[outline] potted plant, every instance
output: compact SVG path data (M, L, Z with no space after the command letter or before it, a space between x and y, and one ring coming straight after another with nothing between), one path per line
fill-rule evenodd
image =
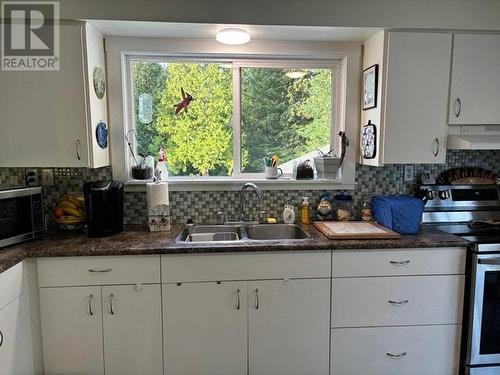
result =
M138 154L136 157L132 143L131 135L135 134L134 130L130 130L125 136L128 146L131 158L131 165L132 163L131 171L131 175L133 179L140 180L149 180L153 179L154 171L154 158L150 155Z

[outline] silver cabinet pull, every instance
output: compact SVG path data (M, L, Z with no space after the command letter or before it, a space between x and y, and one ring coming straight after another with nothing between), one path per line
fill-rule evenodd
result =
M391 358L394 359L399 359L405 357L407 354L407 352L403 352L396 354L388 352L387 351L386 355Z
M259 290L257 287L255 290L255 297L254 306L257 311L259 308Z
M406 260L404 261L390 261L390 265L391 264L395 266L402 266L406 265L410 263L410 260Z
M90 294L88 298L88 312L90 316L93 316L94 314L93 310L92 305L93 294Z
M401 306L406 305L409 301L410 300L405 300L397 301L389 300L388 303L394 306Z
M109 311L111 315L114 315L115 314L114 310L113 303L114 294L112 292L109 297Z
M435 145L433 152L434 157L437 157L440 151L440 143L438 138L434 138L433 143L433 145Z
M109 269L101 269L103 270L95 269L89 269L88 271L92 273L104 273L111 272L112 270L112 268L107 268Z
M0 329L0 348L3 344L4 340L4 336L2 331Z
M81 160L80 151L80 144L81 144L79 139L78 138L75 142L76 151L76 155L78 160Z
M460 98L457 98L455 102L454 109L455 116L458 118L461 112L461 107L462 107Z
M236 310L240 310L240 290L239 287L236 291Z

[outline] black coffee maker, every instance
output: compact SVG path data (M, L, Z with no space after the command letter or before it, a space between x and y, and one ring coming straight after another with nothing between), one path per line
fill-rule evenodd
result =
M123 231L123 218L124 186L123 182L106 180L86 182L83 186L87 221L87 229L89 237L103 237L112 235Z

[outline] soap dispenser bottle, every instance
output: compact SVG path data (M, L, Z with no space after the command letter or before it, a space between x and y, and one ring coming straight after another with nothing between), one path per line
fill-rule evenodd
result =
M309 197L303 197L303 200L301 206L301 223L306 225L310 224L311 220L310 218L311 216L311 210L309 201Z
M283 222L286 224L293 224L295 221L295 210L293 206L290 201L287 201L285 204L283 212Z

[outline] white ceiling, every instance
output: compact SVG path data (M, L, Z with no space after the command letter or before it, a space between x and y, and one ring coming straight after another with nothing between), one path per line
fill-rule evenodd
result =
M337 27L301 26L277 26L255 25L234 25L212 24L177 23L133 21L120 21L92 20L91 22L107 36L163 37L170 38L209 39L215 39L216 32L226 27L239 27L248 31L251 35L252 40L280 40L303 41L342 42L360 42L366 40L381 29L375 28Z

